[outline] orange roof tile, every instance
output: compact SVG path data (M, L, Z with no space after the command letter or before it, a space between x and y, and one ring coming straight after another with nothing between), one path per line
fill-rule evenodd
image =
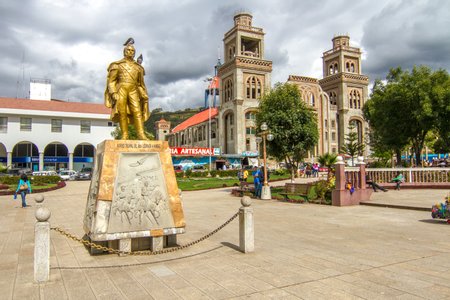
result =
M0 108L19 109L29 110L48 111L72 112L81 113L109 114L111 110L102 104L91 103L77 102L67 102L55 100L48 101L42 100L21 99L11 98L4 98L0 97Z
M206 109L194 115L173 128L172 133L176 133L177 132L185 129L192 126L199 124L208 120L209 118L209 109ZM213 118L218 115L218 108L210 108L211 112L211 118Z

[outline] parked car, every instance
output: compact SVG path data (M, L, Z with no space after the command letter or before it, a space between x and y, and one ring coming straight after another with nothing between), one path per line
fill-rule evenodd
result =
M33 173L32 171L32 176L58 176L57 172L55 171L34 171Z
M86 168L82 168L81 171L78 172L75 178L78 180L90 180L92 176L92 168L88 167L84 167Z
M206 165L195 165L192 167L192 171L194 172L198 172L205 171L208 169L204 166Z
M59 176L60 176L62 180L75 180L77 173L76 171L72 170L62 170L61 172L60 170Z

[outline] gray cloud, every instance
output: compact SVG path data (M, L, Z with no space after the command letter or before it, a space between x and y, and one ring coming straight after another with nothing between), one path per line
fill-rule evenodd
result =
M0 6L0 96L13 97L18 93L25 97L28 88L18 89L18 80L23 86L28 85L30 77L52 79L52 94L53 98L102 103L107 65L122 57L122 43L131 35L136 41L136 52L144 54L144 66L147 71L146 82L149 89L151 108L160 107L173 110L203 105L206 84L202 79L213 74L218 52L223 56L222 41L225 32L233 27L233 15L238 11L249 10L253 15L253 25L265 29L265 58L273 61L272 82L285 81L289 74L321 77L321 57L323 52L331 48L331 40L334 34L348 33L353 43L364 50L366 57L362 69L372 80L376 77L384 78L390 67L422 64L449 69L449 35L450 5L444 0L415 1L387 0L375 1L363 0L350 4L344 0L286 0L210 1L206 0L164 1L101 1L76 0L60 1L30 0L26 1L1 1Z

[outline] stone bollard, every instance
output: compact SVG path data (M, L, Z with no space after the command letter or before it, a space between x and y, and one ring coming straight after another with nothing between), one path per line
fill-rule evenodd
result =
M36 203L36 207L38 208L41 207L44 200L44 196L40 194L38 195L37 195L34 199Z
M49 280L50 258L50 225L48 221L51 215L51 213L49 209L45 207L40 207L36 210L35 215L37 221L35 225L35 238L34 261L34 278L37 283L44 282Z
M241 197L241 202L242 206L239 210L239 247L241 251L245 253L254 252L254 229L253 210L254 209L250 207L251 203L251 199L247 196Z

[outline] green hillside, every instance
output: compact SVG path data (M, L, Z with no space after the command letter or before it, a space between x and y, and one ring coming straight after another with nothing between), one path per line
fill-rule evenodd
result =
M153 110L152 109L150 117L145 123L146 132L147 131L151 133L155 136L156 135L155 126L155 122L159 121L162 118L167 121L171 122L171 129L190 117L201 111L201 108L194 109L188 108L181 110L173 112L162 111L162 108L157 108Z

